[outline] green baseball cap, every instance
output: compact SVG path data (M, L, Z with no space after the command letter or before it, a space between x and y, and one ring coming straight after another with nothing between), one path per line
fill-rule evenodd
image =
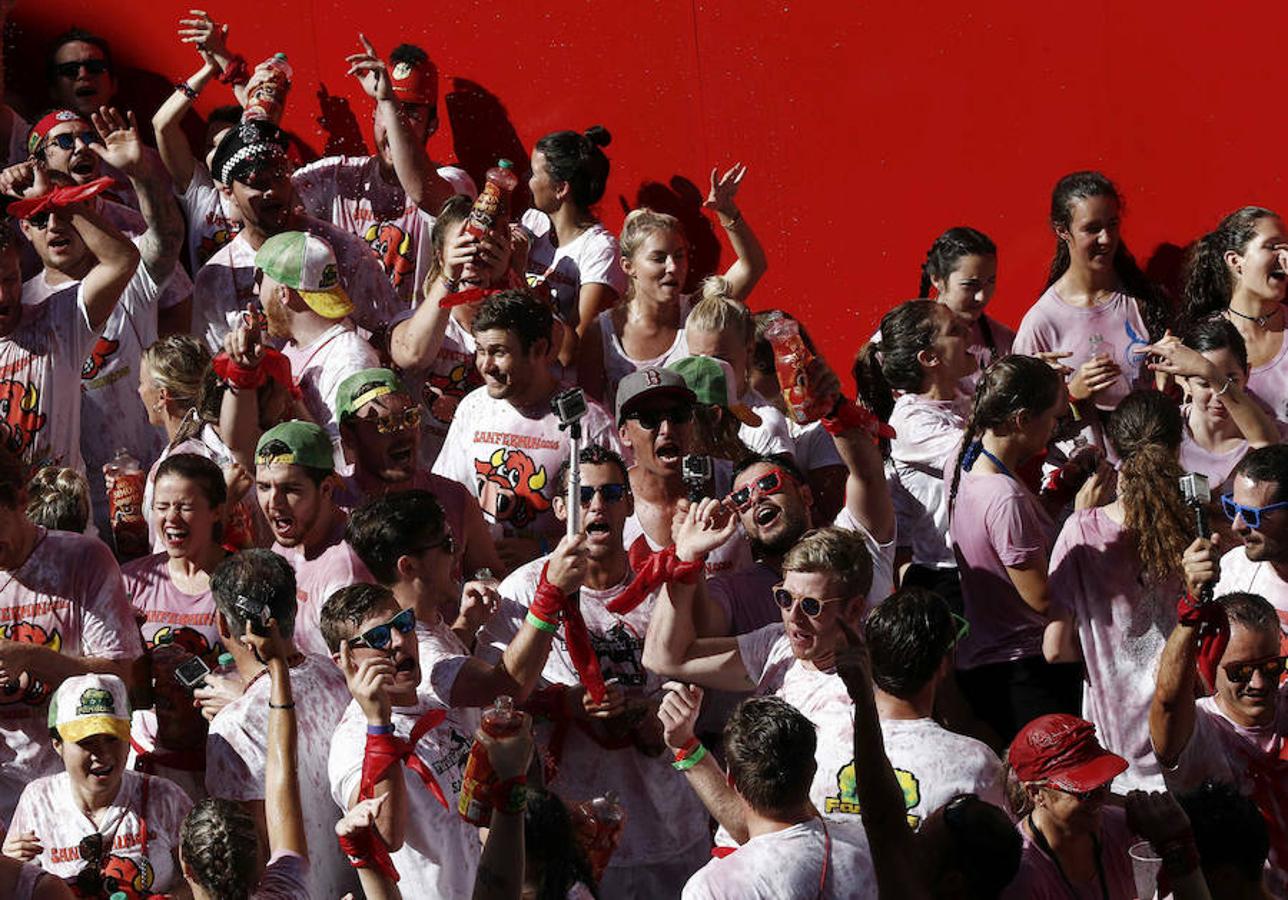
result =
M410 394L397 375L392 370L385 368L368 368L352 374L339 384L336 395L336 415L339 420L343 420L356 414L359 409L372 400L391 394Z
M321 238L306 232L290 231L277 234L267 239L256 253L255 265L273 280L296 291L312 310L327 319L338 320L352 313L355 308L340 282L336 257L330 245Z
M291 420L277 425L263 433L257 444L255 459L256 465L268 465L275 464L304 466L310 468L330 471L334 470L334 454L332 442L324 429L315 423L298 420Z
M740 421L755 428L762 424L762 419L746 405L740 402L734 388L734 377L732 367L725 361L714 357L690 356L671 362L666 368L680 374L700 404L721 406L727 409Z

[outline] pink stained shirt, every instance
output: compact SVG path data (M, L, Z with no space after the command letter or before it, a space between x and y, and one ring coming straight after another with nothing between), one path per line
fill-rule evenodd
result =
M1050 590L1053 618L1065 610L1073 616L1086 668L1083 716L1097 726L1098 738L1106 748L1126 758L1130 768L1114 781L1118 791L1163 789L1163 779L1150 740L1148 717L1154 694L1158 662L1167 639L1176 624L1176 601L1184 589L1176 578L1157 586L1144 586L1136 541L1124 526L1114 521L1102 508L1075 511L1065 523L1055 543L1050 562Z
M1113 385L1098 392L1093 399L1100 409L1112 409L1136 386L1143 383L1140 350L1150 342L1136 299L1117 292L1105 302L1092 307L1075 306L1065 301L1052 286L1043 293L1025 315L1015 338L1013 349L1015 353L1034 355L1043 351L1061 351L1071 353L1061 362L1075 370L1097 354L1107 354L1120 365L1123 374Z
M1280 348L1271 359L1262 365L1251 369L1248 376L1247 390L1263 402L1279 422L1288 423L1288 331L1284 331Z
M175 585L168 571L168 553L158 553L127 563L121 571L131 606L145 619L140 626L146 651L150 652L158 644L176 643L193 654L201 657L212 666L223 648L215 621L217 612L210 590L194 595L185 593Z
M342 540L338 540L310 559L301 548L287 548L275 543L271 549L287 560L295 571L298 603L295 622L294 641L297 647L304 652L325 658L330 658L330 651L320 631L320 610L331 594L343 587L359 583L376 583L374 578L349 545Z
M971 632L958 644L956 664L961 669L1040 656L1046 618L1027 605L1011 581L1007 568L1018 568L1047 558L1056 527L1032 493L1010 476L983 472L977 470L962 472L957 495L951 514L949 533L955 547L966 617L971 625ZM945 474L945 482L951 485L952 467Z
M1099 900L1107 896L1108 900L1135 900L1137 895L1129 849L1137 840L1128 827L1124 810L1106 805L1102 810L1099 838L1104 878L1104 894L1098 876L1084 882L1067 883L1055 862L1041 850L1021 828L1022 846L1020 868L1015 878L1000 896L1005 900Z

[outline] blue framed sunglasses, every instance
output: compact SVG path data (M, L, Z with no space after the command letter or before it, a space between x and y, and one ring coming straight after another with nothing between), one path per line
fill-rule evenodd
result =
M1232 494L1223 494L1221 498L1222 507L1228 519L1232 522L1239 516L1252 529L1259 529L1261 525L1261 518L1263 514L1279 509L1288 508L1288 501L1282 501L1259 507L1250 507L1239 504L1233 500Z
M349 641L350 648L368 647L377 650L384 650L390 646L392 639L392 634L395 629L401 634L408 634L414 630L416 623L414 610L408 609L400 612L387 622L368 629Z

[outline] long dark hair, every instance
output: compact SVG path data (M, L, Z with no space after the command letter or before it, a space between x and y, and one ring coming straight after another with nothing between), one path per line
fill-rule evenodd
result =
M1249 243L1255 238L1257 222L1265 218L1279 218L1275 212L1259 206L1245 206L1226 215L1214 230L1202 236L1193 245L1186 265L1184 292L1184 311L1187 321L1194 322L1228 307L1234 288L1233 279L1224 258L1227 252L1244 253Z
M932 300L916 299L901 303L883 316L880 327L881 341L870 341L860 352L853 365L853 373L860 399L884 421L888 421L894 407L894 391L921 392L924 370L917 356L932 345L937 331L935 319L939 304Z
M1065 385L1058 372L1042 360L1029 356L1009 354L992 363L982 374L977 384L972 411L965 430L963 442L954 470L949 499L950 513L959 487L963 462L970 447L983 432L1000 426L1017 413L1041 414L1055 403Z
M1051 227L1056 233L1054 254L1050 266L1046 288L1054 285L1070 266L1070 256L1068 246L1058 233L1059 229L1071 230L1073 206L1077 201L1095 197L1110 197L1122 208L1123 203L1117 188L1107 176L1095 171L1080 171L1066 175L1059 180L1053 189L1050 213ZM1136 300L1151 341L1160 339L1169 326L1172 316L1170 304L1142 272L1124 241L1120 238L1113 262L1114 269L1124 293Z
M968 226L958 226L949 229L939 236L932 244L921 267L921 276L917 297L928 297L934 280L946 281L956 267L959 260L967 256L997 256L996 244L982 232Z
M536 895L537 900L564 900L573 886L579 882L586 886L595 897L599 896L590 866L575 838L571 819L567 808L559 797L543 789L532 787L527 790L527 805L524 816L525 854L527 860L541 860L541 878Z

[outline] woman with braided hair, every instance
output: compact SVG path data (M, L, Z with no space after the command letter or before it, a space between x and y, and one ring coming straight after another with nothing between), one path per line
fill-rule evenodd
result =
M1049 444L1058 420L1069 408L1061 374L1045 360L1011 354L992 364L981 377L956 464L944 474L949 487L949 533L957 558L965 615L972 628L957 648L958 682L978 717L991 726L1003 741L1009 741L1023 724L1042 714L1077 711L1081 673L1076 665L1046 663L1041 651L1051 599L1046 566L1057 527L1038 495L1026 482L1025 469ZM1078 491L1075 508L1095 506L1109 489L1111 470L1103 463Z
M1176 622L1176 600L1184 590L1180 558L1193 537L1193 521L1182 500L1178 483L1182 473L1178 460L1183 428L1181 413L1170 399L1155 390L1139 390L1127 396L1107 420L1107 436L1119 458L1118 499L1106 506L1075 511L1065 523L1052 552L1050 571L1052 610L1044 641L1045 656L1051 662L1085 662L1083 713L1096 727L1105 747L1127 759L1130 768L1118 778L1119 789L1166 789L1150 741L1147 716L1154 692L1157 661Z

